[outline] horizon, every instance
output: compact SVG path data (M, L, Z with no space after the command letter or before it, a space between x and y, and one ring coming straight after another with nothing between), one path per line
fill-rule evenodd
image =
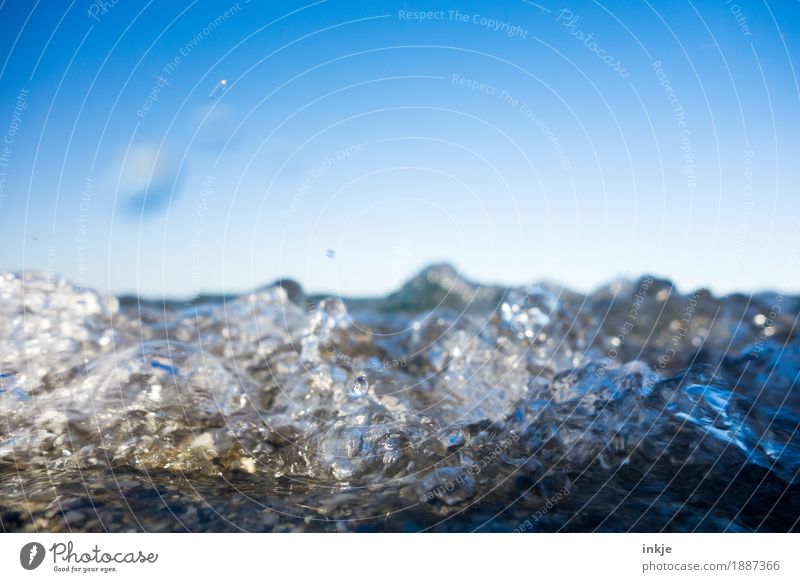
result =
M521 285L514 285L501 281L480 281L464 273L457 265L449 263L435 263L413 273L396 287L385 292L367 295L344 295L324 289L309 289L300 281L287 277L279 277L250 288L226 290L200 289L189 295L169 295L157 296L122 290L116 292L105 290L109 295L122 299L138 298L147 301L180 301L222 297L235 298L288 282L297 284L306 296L315 298L326 297L338 297L344 300L353 301L380 299L397 292L429 270L436 268L451 268L460 280L478 287L495 288L508 290L523 289L530 286L541 285L589 296L615 284L626 282L634 283L648 278L669 283L681 296L704 290L719 299L733 295L754 296L777 293L790 297L800 297L800 289L771 288L767 287L750 290L735 289L728 292L720 292L708 286L682 287L669 277L650 272L646 272L633 276L621 276L614 277L589 289L581 289L562 284L554 280L533 278ZM25 272L51 277L47 272L34 270ZM80 288L100 292L103 290L88 286L75 285ZM74 284L70 279L56 274L54 278L59 278ZM21 271L8 271L17 274L26 273Z

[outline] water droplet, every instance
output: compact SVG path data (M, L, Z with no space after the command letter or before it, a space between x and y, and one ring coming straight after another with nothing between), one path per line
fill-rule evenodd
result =
M336 257L336 253L334 249L328 248L325 252L326 257L330 259L334 259Z
M369 383L366 375L362 374L357 376L354 382L353 387L353 395L359 397L367 394L369 387Z
M313 313L310 319L313 329L318 333L329 331L338 328L345 328L348 324L348 319L347 310L345 304L339 299L330 298L321 300L318 306Z
M452 447L457 448L464 444L465 440L464 433L458 428L453 428L445 433L444 437L442 439L446 447Z

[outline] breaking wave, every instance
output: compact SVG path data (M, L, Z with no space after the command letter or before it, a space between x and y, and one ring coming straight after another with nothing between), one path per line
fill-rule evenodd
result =
M36 273L0 275L0 515L4 530L37 531L796 531L800 512L799 297L774 293L717 297L703 289L684 296L669 282L652 277L617 281L586 296L548 283L510 289L472 283L448 265L431 266L388 297L369 300L307 297L296 283L285 280L242 296L212 298L192 304L109 297Z

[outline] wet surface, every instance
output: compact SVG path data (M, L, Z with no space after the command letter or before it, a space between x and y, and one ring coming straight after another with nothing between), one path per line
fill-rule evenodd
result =
M5 531L786 531L798 529L800 455L798 297L774 293L717 297L704 290L682 294L668 282L650 277L614 283L586 296L547 283L513 290L471 283L446 265L428 268L389 297L355 301L305 296L298 285L288 280L236 298L225 297L192 304L119 300L36 274L5 274L0 279L0 516Z

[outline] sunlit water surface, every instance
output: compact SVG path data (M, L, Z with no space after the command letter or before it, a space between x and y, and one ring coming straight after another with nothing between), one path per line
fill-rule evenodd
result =
M34 273L0 275L0 520L5 531L661 531L785 531L799 528L800 423L798 297L772 293L715 297L705 290L682 294L667 281L649 278L619 281L586 296L546 283L518 289L474 285L448 266L431 267L385 298L355 301L307 296L289 280L240 296L189 303L121 300Z

